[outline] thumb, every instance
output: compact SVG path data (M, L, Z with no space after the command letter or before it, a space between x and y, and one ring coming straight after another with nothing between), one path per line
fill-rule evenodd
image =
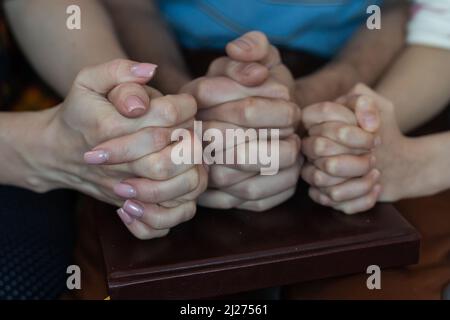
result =
M381 117L380 112L375 100L371 97L367 95L350 95L339 99L338 102L341 103L349 108L354 111L356 118L358 123L361 128L368 132L373 133L379 130L381 125Z
M123 59L117 59L106 63L85 68L78 74L75 80L75 84L102 95L106 95L110 90L123 83L132 82L140 84L145 84L154 76L157 66L153 64L145 63L139 63Z
M261 32L257 31L252 31L247 33L235 40L227 44L226 48L226 52L229 57L234 60L242 62L256 62L264 60L270 52L270 45L268 40L265 34Z

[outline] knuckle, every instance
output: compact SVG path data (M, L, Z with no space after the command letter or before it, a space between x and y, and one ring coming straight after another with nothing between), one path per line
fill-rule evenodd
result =
M191 191L195 190L199 185L200 181L200 176L199 172L197 168L193 169L195 170L191 170L191 172L186 178L185 182L188 190Z
M83 67L78 73L76 77L76 82L81 81L88 78L88 77L91 73L92 67Z
M197 111L197 102L195 98L192 95L188 94L181 94L180 97L181 98L183 102L183 106L186 108L188 108L192 109L192 115L196 115L195 114Z
M205 77L204 77L199 80L197 85L194 91L194 94L197 99L202 101L207 100L209 100L209 98L211 94L212 85L211 80Z
M330 113L334 111L334 105L329 102L323 102L318 105L318 111L322 114L324 115Z
M325 170L327 173L332 175L336 174L337 160L333 159L326 159L324 164Z
M152 164L150 166L153 170L155 174L156 179L165 180L169 179L171 175L172 171L170 163L164 156L158 155L156 161Z
M313 151L315 156L321 156L324 154L327 147L327 141L324 139L320 137L318 137L314 139L313 144Z
M154 186L151 186L146 192L145 197L149 199L152 202L159 202L161 194L161 193L158 187Z
M147 130L147 134L148 134L153 144L155 149L160 149L167 145L169 141L170 137L169 130L167 130L163 128L158 128L156 129L152 128L148 128Z
M267 89L268 90L267 95L271 97L289 101L291 100L290 91L290 89L285 85L281 83L277 82L271 82Z
M151 227L157 230L165 229L164 226L164 220L162 214L158 213L154 213L149 216L149 223Z
M338 128L337 134L340 141L347 141L349 139L351 128L347 126L342 126Z
M208 69L208 73L216 72L225 64L228 59L227 57L220 57L216 59L211 63L209 68Z
M324 177L322 173L318 170L315 170L313 174L313 183L314 185L319 187L323 185L324 183Z
M258 100L254 97L248 97L246 98L245 98L240 106L239 111L240 118L243 123L247 123L251 121L254 119L256 110L257 110Z
M197 211L197 206L195 202L196 201L190 201L185 204L184 212L183 217L183 221L181 222L185 222L191 220L195 215Z
M169 125L175 125L179 122L180 116L179 111L175 104L173 100L173 96L169 95L165 97L165 102L163 110L163 114L164 118L168 121Z
M329 195L332 200L336 202L342 201L341 200L341 194L338 189L334 188L331 188L329 192Z
M227 187L230 183L230 179L228 174L223 170L219 167L215 166L215 170L213 165L210 170L211 180L213 181L214 185L220 188Z
M248 183L245 187L243 191L243 195L246 199L251 200L256 200L260 198L260 191L261 191L257 185L253 183Z
M126 131L123 126L119 121L116 121L117 118L112 114L105 114L102 116L98 115L95 121L96 124L97 136L107 139L111 139L119 136Z
M114 79L118 77L119 73L119 69L120 70L126 66L127 62L126 60L120 59L114 59L107 65L107 69L108 75Z

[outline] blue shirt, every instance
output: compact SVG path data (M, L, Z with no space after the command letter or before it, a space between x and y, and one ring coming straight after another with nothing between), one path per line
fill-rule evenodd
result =
M368 6L374 4L380 5L382 0L374 1L358 0L198 0L159 0L159 5L163 15L173 28L182 45L189 48L223 49L228 42L248 31L259 30L267 34L272 43L278 46L287 48L307 51L325 57L331 57L340 49L369 16L366 12Z

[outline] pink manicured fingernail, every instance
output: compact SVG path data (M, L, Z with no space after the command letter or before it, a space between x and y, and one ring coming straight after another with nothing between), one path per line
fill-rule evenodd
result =
M122 209L118 209L117 212L117 213L123 222L124 224L129 225L134 222L135 219L134 219L127 213Z
M244 51L250 51L252 48L251 44L246 40L244 38L241 38L234 40L232 43L240 49Z
M91 164L94 165L106 163L109 159L110 154L106 151L102 150L93 150L95 151L86 152L84 155L84 160L87 164Z
M124 203L123 210L124 210L131 216L138 218L141 218L144 214L144 208L139 204L133 201L128 200Z
M157 65L146 63L140 63L135 65L131 68L131 72L135 77L149 78L153 76L157 67Z
M146 108L146 107L143 101L137 96L128 96L125 101L125 105L129 113L135 110L145 110Z
M137 193L136 190L130 185L121 183L114 186L114 191L118 196L129 199L136 197Z
M250 75L256 70L259 68L259 65L255 63L252 63L248 65L243 69L243 73L248 76L249 75Z

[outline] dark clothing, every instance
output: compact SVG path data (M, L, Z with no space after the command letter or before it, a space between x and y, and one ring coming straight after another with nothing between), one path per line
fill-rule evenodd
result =
M66 268L72 264L73 238L73 222L74 196L72 192L61 190L43 194L38 194L22 189L0 186L0 200L2 204L0 208L0 299L51 299L58 298L66 287Z

